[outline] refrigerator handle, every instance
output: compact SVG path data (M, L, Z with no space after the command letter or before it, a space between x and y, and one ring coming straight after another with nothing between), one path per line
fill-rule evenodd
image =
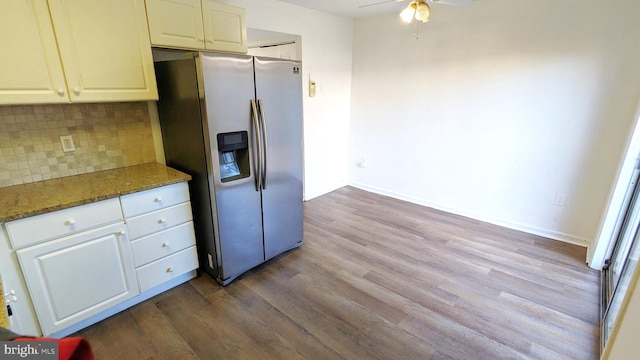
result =
M251 112L254 131L255 146L254 147L254 166L255 186L257 193L262 186L262 160L260 134L258 119L258 113L255 100L251 98Z
M267 179L267 138L266 121L262 99L258 99L258 106L260 113L262 136L262 177L261 181L262 185L262 189L266 189Z

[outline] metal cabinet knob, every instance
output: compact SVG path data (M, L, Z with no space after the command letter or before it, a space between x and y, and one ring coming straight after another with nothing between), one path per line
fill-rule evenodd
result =
M158 196L159 197L155 197L154 199L155 200L153 201L157 203L162 201L162 198Z
M167 222L166 221L164 218L160 218L158 221L159 224L163 224Z
M166 270L167 273L169 273L173 272L173 268L172 267L168 267Z
M169 247L169 243L168 242L164 242L162 245L163 248L165 248Z
M70 218L71 219L67 219L64 223L66 226L70 226L75 224L77 222L74 219Z

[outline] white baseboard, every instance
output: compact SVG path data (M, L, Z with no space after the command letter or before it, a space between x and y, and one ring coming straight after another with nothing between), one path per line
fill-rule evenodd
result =
M589 247L592 242L588 239L573 235L542 228L530 225L514 222L509 220L491 217L479 213L475 213L430 202L424 199L418 198L381 188L371 186L357 182L351 182L349 185L363 190L409 202L477 220L515 230L520 231L539 236L584 247Z

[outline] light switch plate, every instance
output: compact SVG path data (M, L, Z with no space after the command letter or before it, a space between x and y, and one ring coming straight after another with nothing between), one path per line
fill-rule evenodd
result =
M66 135L68 136L60 136L60 140L62 145L63 152L71 152L75 150L75 146L71 135Z
M309 81L309 95L310 97L314 97L316 94L316 81L310 80Z

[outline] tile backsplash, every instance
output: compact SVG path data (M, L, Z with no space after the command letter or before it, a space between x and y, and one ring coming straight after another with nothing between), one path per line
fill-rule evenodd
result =
M148 108L145 102L127 103L73 104L51 105L22 105L0 106L0 187L4 187L19 184L152 162L156 160ZM62 135L71 135L75 145L75 152L64 152L60 139Z

